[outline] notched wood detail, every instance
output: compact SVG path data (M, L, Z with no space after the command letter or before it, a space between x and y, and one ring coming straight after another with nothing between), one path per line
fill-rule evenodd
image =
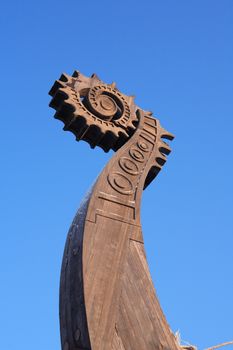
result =
M173 135L164 130L157 119L153 118L152 113L144 111L134 103L134 97L127 96L118 90L115 83L107 84L102 81L95 74L88 78L76 70L72 76L64 74L56 81L50 91L52 98L50 106L56 110L55 118L64 122L64 129L73 132L78 140L85 140L93 149L96 145L107 151L111 149L117 151L103 170L74 220L68 235L62 265L60 291L60 321L62 350L180 350L161 310L152 282L146 260L140 221L140 204L143 191L157 175L162 168L171 149L164 139L173 140Z
M135 216L135 201L123 200L119 197L102 192L100 192L98 197L100 201L100 207L104 208L102 209L96 209L96 215L100 215L124 222L130 223L134 224ZM103 205L106 204L106 207Z
M71 131L75 135L77 140L83 140L88 142L92 148L99 146L106 152L110 149L116 150L124 144L134 131L138 123L138 118L136 114L137 107L134 103L134 97L126 95L120 92L114 84L106 84L102 81L94 74L90 78L85 76L76 70L72 76L63 73L60 78L55 82L49 93L53 97L49 105L56 110L55 117L65 123L64 130Z

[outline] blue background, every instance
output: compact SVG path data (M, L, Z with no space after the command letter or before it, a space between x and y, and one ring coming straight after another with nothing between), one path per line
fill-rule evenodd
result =
M0 311L1 349L8 350L56 350L60 348L58 313L58 293L60 266L67 231L82 198L112 154L106 154L100 149L93 150L84 142L76 143L73 134L62 132L62 123L53 119L53 111L48 106L49 100L48 91L61 72L72 73L76 68L86 75L96 73L106 82L116 81L118 88L127 94L136 94L136 104L146 110L152 110L164 127L176 135L169 160L158 177L144 193L142 208L142 221L147 255L151 272L164 312L173 331L180 330L181 338L195 345L200 349L233 339L233 220L232 216L233 172L232 152L233 104L232 100L233 80L233 0L199 0L89 1L60 0L38 1L9 1L1 3L1 175L1 260Z

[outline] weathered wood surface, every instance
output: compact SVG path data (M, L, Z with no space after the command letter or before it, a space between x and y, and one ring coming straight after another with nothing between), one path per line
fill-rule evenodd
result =
M91 191L81 206L73 222L68 235L62 265L60 293L60 317L62 349L67 350L179 350L179 346L165 319L153 286L146 260L140 221L140 203L143 190L159 172L166 160L166 156L170 151L169 146L161 138L173 139L171 135L161 128L158 120L151 117L150 113L137 109L136 113L138 123L132 136L128 135L128 140L121 148L117 140L115 146L111 145L117 151L98 178ZM115 108L114 103L105 96L101 102L101 106ZM69 116L64 116L63 110L63 121L72 120ZM58 105L54 91L55 101L54 105L58 110ZM76 83L71 83L72 90ZM103 149L107 143L102 143Z

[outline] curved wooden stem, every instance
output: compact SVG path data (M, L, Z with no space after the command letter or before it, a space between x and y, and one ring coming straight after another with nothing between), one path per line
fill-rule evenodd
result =
M60 292L60 318L62 345L63 350L91 349L96 350L176 350L180 348L166 321L156 296L145 256L140 220L140 202L143 189L148 185L157 174L166 160L165 154L169 153L169 147L160 138L172 137L162 129L157 120L140 110L139 115L140 122L136 131L126 144L117 151L98 178L91 192L79 210L69 231L62 266Z

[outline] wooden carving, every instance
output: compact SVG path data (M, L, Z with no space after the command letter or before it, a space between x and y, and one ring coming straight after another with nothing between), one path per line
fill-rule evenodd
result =
M50 91L52 98L50 106L56 110L55 118L62 120L65 124L64 130L72 131L78 140L86 140L92 147L99 146L106 151L112 149L116 152L98 178L91 191L84 200L74 219L68 234L62 265L60 288L60 323L62 350L179 350L179 346L165 319L155 292L146 260L140 221L140 202L143 189L148 186L162 168L170 151L168 144L163 139L173 140L173 136L162 128L158 120L152 117L152 113L143 110L135 105L133 97L126 96L117 89L114 83L110 85L104 83L95 74L89 78L76 71L70 76L64 74L55 83Z

